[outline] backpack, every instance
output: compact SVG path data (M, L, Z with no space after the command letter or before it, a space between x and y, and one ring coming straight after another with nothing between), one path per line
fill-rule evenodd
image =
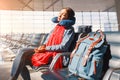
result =
M85 79L90 80L100 80L102 72L103 64L103 58L105 53L107 49L107 41L106 43L105 37L102 31L100 29L98 30L93 34L93 33L86 36L77 41L75 49L73 50L70 57L71 57L70 64L69 62L68 69L70 73L78 76Z

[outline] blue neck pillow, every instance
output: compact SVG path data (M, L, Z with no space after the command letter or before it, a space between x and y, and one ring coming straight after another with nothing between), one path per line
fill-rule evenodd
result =
M57 19L59 17L53 17L52 20L52 22L60 24L60 25L68 27L74 25L76 20L74 16L72 19L67 20L63 20L59 22Z

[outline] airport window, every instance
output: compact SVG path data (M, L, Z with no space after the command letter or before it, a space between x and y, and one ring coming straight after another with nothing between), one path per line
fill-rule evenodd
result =
M81 25L91 25L94 32L95 31L98 29L102 29L104 31L118 31L118 25L117 21L116 12L78 12L77 17L76 15L77 21L77 22L76 26ZM83 16L78 16L78 15L82 15Z
M16 11L4 10L0 10L0 32L3 33L19 32L26 33L46 33L50 32L50 30L54 27L55 23L54 25L51 21L51 18L58 15L58 12L46 11ZM101 29L105 31L118 31L118 26L116 12L93 12L89 11L91 12L76 12L76 24L74 26L75 29L77 29L77 26L84 25L91 25L93 30L94 31L98 29Z

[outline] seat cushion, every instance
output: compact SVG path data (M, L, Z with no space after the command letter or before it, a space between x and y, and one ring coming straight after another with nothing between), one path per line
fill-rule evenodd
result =
M109 60L109 67L117 69L120 68L120 59L116 58L113 58Z
M111 75L110 80L120 80L120 70L117 70L113 71Z

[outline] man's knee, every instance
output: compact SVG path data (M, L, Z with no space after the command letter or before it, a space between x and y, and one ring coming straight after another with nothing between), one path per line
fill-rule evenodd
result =
M19 49L17 56L21 57L24 56L30 55L34 53L34 49L29 48L31 49L27 48L23 48Z

